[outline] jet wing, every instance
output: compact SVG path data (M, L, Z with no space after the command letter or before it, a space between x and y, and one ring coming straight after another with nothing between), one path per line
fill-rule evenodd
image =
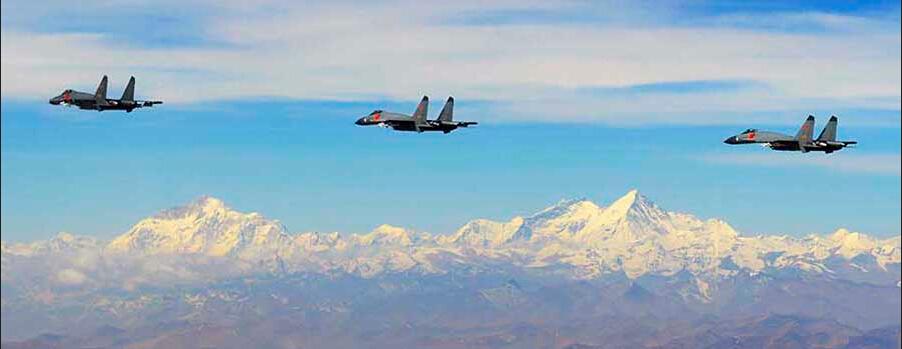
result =
M479 124L476 122L466 122L468 121L461 122L447 121L437 120L435 121L431 121L432 123L440 125L454 126L461 127L467 127L471 125L475 125Z
M773 140L775 141L766 142L769 144L779 146L789 146L800 145L799 141L793 140Z
M421 132L422 131L419 126L412 120L385 120L380 123L380 125L397 130L405 130Z
M380 123L391 126L396 125L400 125L409 126L415 125L415 122L412 120L385 120Z

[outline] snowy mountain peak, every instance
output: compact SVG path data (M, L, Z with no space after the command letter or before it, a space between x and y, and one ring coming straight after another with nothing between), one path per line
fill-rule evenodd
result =
M229 209L221 200L206 195L186 206L166 210L157 215L140 221L127 232L115 239L107 247L112 252L173 253L194 253L212 255L222 255L239 254L249 247L272 249L278 249L283 242L290 240L279 222L267 219L256 213L246 214Z
M601 208L596 204L584 198L580 198L576 199L562 199L555 204L536 213L529 218L532 220L538 220L557 217L563 215L567 215L593 213Z
M197 218L215 216L222 216L237 213L230 208L221 200L217 198L209 196L202 196L185 205L163 210L156 214L151 218L164 219L178 219L190 217Z
M97 242L94 238L76 235L66 232L59 232L55 237L48 240L45 247L51 251L58 251L76 249L92 248L97 246Z
M369 233L364 235L357 236L357 242L362 245L392 245L409 246L413 244L414 240L413 233L407 229L386 224L384 224L379 226Z
M71 242L77 239L78 238L74 235L70 233L66 232L59 232L54 239L63 242Z
M839 229L827 238L834 244L835 253L846 258L852 258L860 254L867 253L876 248L878 244L874 239L857 232L851 232L846 229Z
M652 218L663 213L656 205L644 196L640 194L638 190L634 189L628 192L623 196L616 200L609 206L605 210L605 216L613 218L620 218L624 219L628 216L632 216L635 218Z
M641 195L637 189L631 189L621 197L616 200L611 206L629 206L633 205L636 201L640 199L645 200L644 196Z
M502 223L484 219L477 219L469 222L459 229L453 235L438 238L440 242L446 244L458 244L470 246L489 247L496 247L514 240L515 235L521 228L525 222L524 218L517 216L507 222Z
M232 213L238 213L229 207L220 199L210 196L202 196L185 206L182 212L185 214L190 214L198 216L205 216L226 215Z
M850 240L852 241L860 239L860 234L856 232L852 232L844 228L840 228L830 235L829 239L836 241L843 241Z
M215 212L219 212L223 211L228 210L228 208L223 201L217 198L210 196L202 196L195 201L192 205L193 207L209 213Z
M293 244L298 247L306 251L323 252L335 248L344 248L341 236L338 232L328 233L309 232L295 235L293 238Z
M66 232L60 232L55 236L47 240L38 241L30 243L21 243L3 244L3 253L23 256L42 255L53 253L70 252L97 248L100 245L96 239L89 237L76 235Z

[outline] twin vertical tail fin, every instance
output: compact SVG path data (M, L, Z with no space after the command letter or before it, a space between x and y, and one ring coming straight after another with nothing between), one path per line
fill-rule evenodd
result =
M815 124L815 120L814 116L810 115L808 117L799 130L795 137L797 141L805 143L811 142L813 139L813 129Z
M121 100L124 101L134 101L134 100L135 78L132 76L129 81L122 95Z
M827 141L831 142L836 140L838 119L836 116L831 116L828 122L818 137L816 141L823 141L827 142Z
M428 124L427 123L426 119L427 115L428 103L429 103L428 96L424 96L422 99L413 115L415 127L419 130L419 126Z
M97 88L96 92L95 93L95 99L99 100L103 99L104 100L106 99L107 93L108 79L106 75L104 75L100 83Z
M439 115L437 120L440 122L452 122L453 118L453 113L454 101L453 97L449 97Z

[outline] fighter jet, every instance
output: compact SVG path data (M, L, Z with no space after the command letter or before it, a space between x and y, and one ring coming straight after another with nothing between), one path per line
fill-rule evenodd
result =
M433 131L441 131L446 134L460 127L466 127L477 124L477 122L457 122L453 121L453 111L454 101L453 97L449 97L436 120L428 120L427 116L428 102L429 104L428 96L424 96L412 116L380 110L376 110L358 120L354 123L361 126L377 125L383 127L391 128L398 131L414 131L418 132Z
M809 115L798 132L794 137L781 133L766 131L760 131L756 129L749 129L735 136L727 138L724 143L732 145L757 143L778 151L800 151L804 153L812 151L821 151L828 154L856 144L856 141L836 141L838 119L836 116L832 116L820 134L817 139L813 139L813 129L815 125L815 120L814 116Z
M162 104L162 101L138 101L134 99L135 78L132 76L120 99L107 99L107 91L108 77L104 75L94 94L76 91L69 89L65 90L60 95L50 99L49 103L53 105L58 105L75 106L80 109L101 111L108 110L124 110L129 113L136 108L147 107L151 107L156 104Z

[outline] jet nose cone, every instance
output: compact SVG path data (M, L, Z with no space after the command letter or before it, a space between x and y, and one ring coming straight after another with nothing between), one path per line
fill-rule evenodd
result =
M60 99L55 97L56 98L51 98L49 101L49 103L53 105L57 105L61 103L61 101Z
M362 117L357 120L356 120L355 124L358 125L365 125L366 123L365 117Z
M725 144L738 144L738 140L736 136L733 136L726 138L724 141Z

